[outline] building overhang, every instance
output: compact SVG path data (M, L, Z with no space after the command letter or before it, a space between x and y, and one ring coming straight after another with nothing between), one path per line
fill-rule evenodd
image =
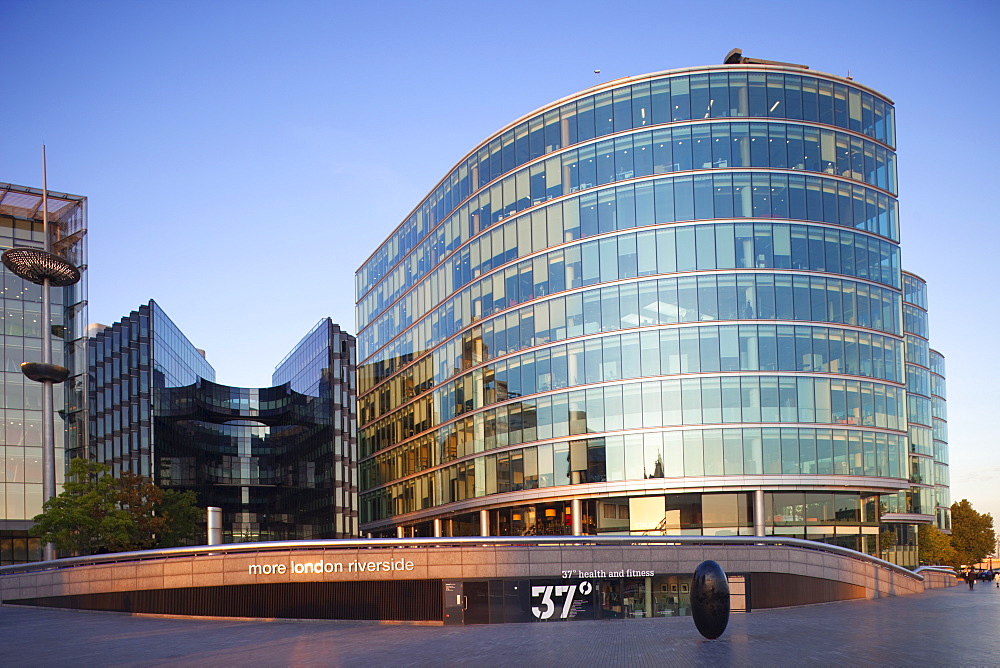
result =
M903 479L863 476L807 475L734 475L673 478L661 478L615 482L577 484L508 492L446 504L423 510L394 516L390 519L360 525L363 532L449 516L460 513L532 503L563 502L575 499L604 499L619 496L645 496L661 494L743 492L750 492L758 490L788 492L862 492L889 494L910 488L910 483Z

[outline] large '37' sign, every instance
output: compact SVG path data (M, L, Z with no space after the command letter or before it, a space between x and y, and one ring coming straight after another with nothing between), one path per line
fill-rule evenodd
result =
M568 619L576 593L586 596L592 592L594 586L589 582L585 581L577 585L552 585L532 586L531 591L532 600L536 601L540 597L539 605L532 605L532 615L541 620L551 619L556 611L557 603L561 598L560 619Z

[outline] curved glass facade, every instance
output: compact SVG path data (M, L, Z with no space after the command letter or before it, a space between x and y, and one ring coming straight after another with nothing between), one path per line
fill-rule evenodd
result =
M898 238L892 102L853 81L787 66L741 64L666 72L613 82L554 103L518 121L472 150L357 272L361 530L375 535L428 535L635 532L795 535L875 550L881 499L909 489L907 368L902 359L915 316L904 305Z
M884 495L881 503L882 519L888 530L895 531L896 537L890 556L896 563L915 566L918 562L917 534L914 523L936 524L939 529L950 532L950 498L948 466L944 357L928 345L929 334L927 288L926 281L914 274L905 271L902 275L903 287L903 324L905 340L904 354L906 381L906 406L908 437L908 460L910 488L895 495Z
M188 386L157 388L153 422L156 439L156 479L163 487L195 490L201 505L221 507L225 542L301 539L338 535L334 525L335 512L333 491L342 478L338 460L335 456L331 399L300 394L286 384L269 388L243 388L226 386L199 379Z
M88 450L72 453L107 463L115 476L125 471L151 477L158 485L196 491L199 505L221 507L224 542L350 537L357 535L356 431L354 407L354 338L327 318L322 319L276 367L270 388L241 388L216 384L213 366L153 300L110 327L93 326L89 343L91 436Z

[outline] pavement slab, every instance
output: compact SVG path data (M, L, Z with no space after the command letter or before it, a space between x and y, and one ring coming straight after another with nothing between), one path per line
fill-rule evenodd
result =
M690 617L460 626L435 626L329 621L249 621L147 617L113 613L82 612L7 605L0 606L0 661L9 666L181 666L459 666L653 666L989 666L1000 665L1000 588L981 585L970 591L965 585L911 596L841 602L734 614L723 637L711 641L699 636Z

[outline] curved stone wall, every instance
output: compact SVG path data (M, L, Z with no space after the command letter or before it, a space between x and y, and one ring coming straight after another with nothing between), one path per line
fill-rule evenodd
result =
M687 614L682 602L673 608L653 604L660 592L664 601L679 580L676 599L681 601L691 574L704 559L716 560L735 581L745 581L747 607L758 608L919 593L927 587L947 585L946 576L936 573L925 577L859 553L797 539L735 539L677 544L688 537L632 538L617 541L602 539L575 545L542 539L510 539L329 541L215 546L79 558L0 569L0 597L2 603L169 614L201 614L244 617L281 617L367 619L404 619L447 622L448 591L474 591L472 584L497 581L527 583L540 592L547 586L577 587L586 593L633 591L650 602L629 612L633 616ZM412 600L411 609L387 599ZM520 602L531 608L526 592Z

